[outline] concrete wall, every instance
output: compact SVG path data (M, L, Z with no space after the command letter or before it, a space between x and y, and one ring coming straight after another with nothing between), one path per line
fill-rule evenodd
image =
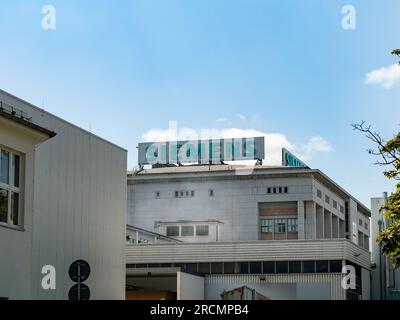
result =
M204 293L205 288L204 283L204 277L197 276L189 274L182 272L177 272L177 300L204 300Z
M67 122L27 103L0 91L0 99L8 104L24 111L31 117L33 122L57 132L57 136L41 145L36 150L34 210L31 236L32 248L26 251L21 260L21 264L26 255L31 255L32 262L31 275L23 279L31 284L30 297L36 299L66 299L73 284L68 275L68 268L75 259L86 259L91 266L92 272L87 284L91 290L91 299L123 299L125 288L125 258L124 254L126 225L126 151ZM57 291L44 291L41 287L41 267L49 264L55 266L57 273Z

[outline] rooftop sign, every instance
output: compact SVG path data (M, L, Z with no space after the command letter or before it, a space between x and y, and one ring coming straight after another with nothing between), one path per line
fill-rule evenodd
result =
M300 160L285 148L282 148L282 166L291 167L308 167L305 163Z
M261 160L265 158L265 141L264 137L257 137L253 138L218 139L210 140L201 140L187 141L167 142L139 143L138 150L139 154L138 159L140 165L151 164L151 165L160 164L183 164L188 163L211 164L219 164L223 161L256 160Z

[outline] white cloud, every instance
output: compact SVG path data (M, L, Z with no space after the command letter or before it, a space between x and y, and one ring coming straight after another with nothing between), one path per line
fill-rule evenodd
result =
M247 121L247 117L246 116L242 114L238 114L239 119L242 121Z
M228 121L226 118L218 118L217 117L216 122L220 123L224 123Z
M152 142L182 140L190 140L207 139L211 138L215 139L228 138L265 137L265 148L266 158L263 164L270 165L281 165L282 156L281 153L282 148L285 148L293 152L301 159L305 161L312 159L316 155L334 151L332 147L325 139L320 136L313 136L307 143L296 145L291 143L284 134L278 133L268 133L252 129L229 128L220 130L216 129L203 129L200 133L192 129L186 128L182 128L179 132L175 131L176 127L171 128L171 123L170 128L165 130L157 129L152 129L142 135L143 141Z
M328 153L333 151L333 149L329 142L320 136L315 136L311 137L307 144L304 144L296 147L294 151L298 154L300 158L306 161L312 159L314 155L318 154L319 153Z
M371 71L365 74L364 84L375 84L380 85L385 88L389 89L395 85L400 83L400 67L398 64L394 64L387 67L382 67Z

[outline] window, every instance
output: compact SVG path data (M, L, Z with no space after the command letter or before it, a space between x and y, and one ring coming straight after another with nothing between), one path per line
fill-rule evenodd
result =
M330 268L329 272L334 273L341 273L342 269L342 261L340 260L333 260L329 262L329 266Z
M158 199L160 199L160 196L161 194L158 190L155 194L155 197Z
M325 196L325 202L329 204L330 202L330 197L326 195Z
M209 226L207 225L200 225L196 226L196 235L199 236L208 236L209 234Z
M275 219L275 233L286 233L286 219Z
M329 262L327 261L316 261L316 272L319 273L326 273L328 272L328 268Z
M264 219L262 220L261 221L261 232L264 233L272 233L273 231L273 219Z
M315 261L303 261L303 272L306 273L314 273L315 271Z
M301 261L290 261L289 264L289 273L301 273Z
M298 232L297 218L291 218L287 220L288 222L288 232Z
M0 149L0 223L12 226L21 226L21 209L20 203L21 199L20 193L20 156L4 149Z
M179 226L167 226L166 231L167 229L167 236L172 237L178 237L179 235Z
M277 194L288 193L288 187L268 187L267 190L267 194Z
M193 190L183 190L181 191L175 191L175 198L181 198L186 197L186 198L190 197L194 197L195 195L195 191Z
M199 263L198 267L199 273L206 274L210 274L210 263Z
M262 263L260 262L250 262L250 274L261 274L262 272Z
M363 222L360 218L359 220L359 225L362 226L363 224Z
M340 212L343 213L344 213L344 208L341 204L340 208Z
M223 263L211 263L211 273L214 274L222 274L223 272Z
M240 262L239 265L240 270L240 274L248 274L249 272L249 263L247 262Z
M317 196L322 199L322 194L321 190L317 189Z
M336 210L337 208L337 203L334 199L333 201L333 206Z
M267 262L263 262L263 273L266 273L271 274L275 273L275 262L273 261L265 261Z
M224 262L224 274L235 274L235 263L231 262Z
M209 196L212 197L214 196L214 191L215 190L211 189L209 191Z
M368 229L368 223L366 221L364 225L365 229L369 230Z
M277 261L276 264L276 273L288 273L288 261Z
M194 227L192 226L182 226L181 229L181 236L194 236Z

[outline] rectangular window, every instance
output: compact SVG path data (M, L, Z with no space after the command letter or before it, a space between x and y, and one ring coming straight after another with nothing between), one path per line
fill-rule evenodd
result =
M267 188L267 194L271 194L271 188Z
M336 210L337 208L337 203L334 199L333 201L333 206Z
M155 196L158 200L160 197L160 192L156 192L155 195Z
M275 262L273 261L267 261L263 262L263 273L270 274L276 273L275 272Z
M195 191L193 189L191 192L191 197L194 197L195 195Z
M181 229L181 236L194 236L194 227L192 226L182 226Z
M20 203L21 199L20 190L20 181L21 177L20 175L21 165L20 156L4 149L0 149L0 223L9 225L10 226L20 226L21 222L21 207Z
M275 219L275 233L286 233L286 219Z
M7 223L8 223L8 208L9 198L9 194L8 190L0 189L0 222Z
M321 190L317 189L317 196L322 199L322 194Z
M209 191L209 196L212 197L214 196L214 191L215 190L211 189Z
M225 262L224 265L224 274L235 274L235 263L233 262Z
M272 233L273 231L273 219L262 219L261 222L261 232L264 233Z
M11 192L11 221L13 225L18 226L19 224L19 194L14 192Z
M343 213L344 213L344 208L341 204L340 208L340 212Z
M290 261L289 264L289 273L301 273L301 261Z
M262 272L262 263L260 262L250 262L250 274L261 274Z
M288 191L288 187L284 187L284 193L286 193L287 195Z
M325 196L325 202L329 204L330 202L330 197L326 195Z
M364 226L366 230L367 229L368 231L368 223L366 221Z
M303 261L303 272L306 273L315 273L315 261Z
M363 224L363 222L360 218L359 220L359 225L362 226Z
M9 184L9 168L10 160L9 162L10 156L9 151L1 150L0 159L0 182L7 184Z
M332 260L334 261L329 261L329 266L330 268L329 272L334 273L341 273L342 269L342 261L340 260Z
M175 191L175 198L178 198L179 196L179 192L177 191Z
M14 187L19 188L20 181L20 157L19 155L13 154L13 173Z
M240 262L239 265L240 274L248 274L249 272L249 263L247 262Z
M328 261L316 261L316 272L319 273L327 273L328 271L328 265L329 265Z
M298 229L297 218L289 218L288 221L288 232L298 232Z
M276 264L276 273L288 273L288 261L277 261Z
M204 274L210 274L210 263L199 263L198 268L199 271L197 272Z
M282 188L280 186L278 189L278 193L282 193Z
M222 274L223 272L223 263L211 263L211 274Z
M273 188L273 192L275 195L277 191L276 188Z
M208 236L209 234L209 226L207 225L200 225L196 226L196 235L199 236Z
M179 235L179 226L167 226L166 231L167 229L167 236L172 237L178 237Z

